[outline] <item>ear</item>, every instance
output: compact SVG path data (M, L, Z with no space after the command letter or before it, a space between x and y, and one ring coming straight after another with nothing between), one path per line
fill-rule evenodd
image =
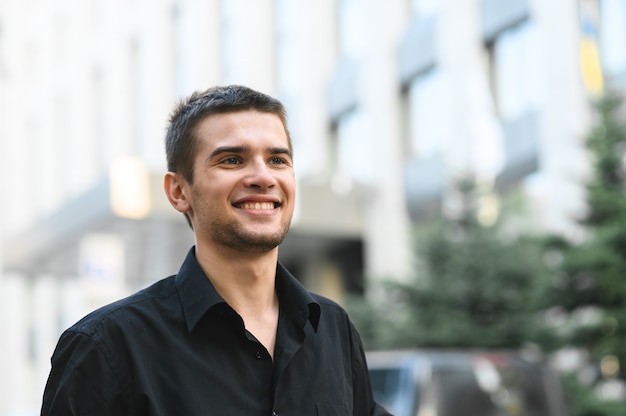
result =
M179 212L187 214L190 210L190 205L188 197L188 191L189 189L187 181L179 174L174 172L166 172L164 179L164 191L171 205Z

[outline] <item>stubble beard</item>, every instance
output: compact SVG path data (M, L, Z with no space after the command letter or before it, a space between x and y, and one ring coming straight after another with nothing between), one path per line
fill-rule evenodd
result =
M266 233L262 234L254 233L247 230L238 222L234 221L226 223L215 221L209 225L209 233L214 241L222 245L237 251L262 253L270 251L280 245L287 235L290 225L290 220L280 224L282 225L274 233L268 234Z

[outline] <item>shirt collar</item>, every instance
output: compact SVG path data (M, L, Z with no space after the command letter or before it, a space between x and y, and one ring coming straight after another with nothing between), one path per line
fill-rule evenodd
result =
M191 247L175 279L178 292L188 331L192 331L201 320L210 310L215 309L217 305L226 305L225 301L216 290L201 268L195 256L195 247ZM311 323L316 331L320 317L320 306L302 285L282 264L278 263L276 274L276 288L281 306L290 318L302 328L308 319Z
M319 303L317 303L307 289L279 262L277 266L275 285L281 307L285 310L286 314L302 329L308 319L316 332L320 319L321 309Z

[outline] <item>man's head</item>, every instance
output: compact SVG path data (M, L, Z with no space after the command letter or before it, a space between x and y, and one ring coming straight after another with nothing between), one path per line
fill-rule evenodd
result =
M171 119L166 145L169 170L165 177L165 192L173 206L184 214L195 232L198 246L226 247L240 251L262 252L274 249L285 237L290 224L295 202L295 180L293 170L291 141L286 126L285 111L280 101L245 87L231 86L211 89L203 93L195 93L176 107Z
M213 87L203 92L196 92L180 102L171 113L165 141L167 164L168 171L180 173L188 182L193 183L193 161L196 155L198 143L195 134L197 123L210 115L252 110L274 114L279 117L284 127L289 143L289 150L293 152L291 140L287 125L285 108L279 100L244 86L234 85Z

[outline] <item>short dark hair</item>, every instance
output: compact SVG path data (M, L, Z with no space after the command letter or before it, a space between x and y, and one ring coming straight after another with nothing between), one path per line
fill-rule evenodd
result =
M174 108L170 116L165 141L165 146L168 171L180 173L189 183L193 183L193 164L198 146L195 134L195 128L200 121L211 115L251 110L275 114L279 117L284 127L288 140L289 151L293 152L291 138L288 130L286 110L280 100L242 85L214 86L202 92L195 92L180 101Z

